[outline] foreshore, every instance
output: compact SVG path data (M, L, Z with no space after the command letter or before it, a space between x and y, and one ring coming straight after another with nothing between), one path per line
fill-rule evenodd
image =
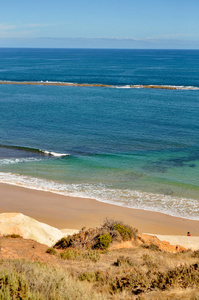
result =
M0 213L9 212L19 212L45 223L60 229L65 228L81 229L83 227L96 227L101 225L106 218L111 218L116 220L120 220L138 229L140 233L146 233L168 235L181 235L185 236L189 230L193 236L199 236L199 221L190 220L171 216L161 213L146 211L145 210L133 209L100 202L93 199L69 197L49 192L45 192L7 184L0 184Z

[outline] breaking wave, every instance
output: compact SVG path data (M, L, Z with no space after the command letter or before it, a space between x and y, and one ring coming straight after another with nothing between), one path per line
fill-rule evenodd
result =
M70 155L71 154L64 153L60 153L52 151L50 151L34 148L20 146L4 145L0 145L0 148L15 150L20 150L26 152L30 152L42 155L49 156L62 157Z
M62 157L70 155L71 154L61 153L53 152L42 150L39 151L45 155L58 157Z

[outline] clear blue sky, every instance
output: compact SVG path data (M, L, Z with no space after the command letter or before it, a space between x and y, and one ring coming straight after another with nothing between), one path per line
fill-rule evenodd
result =
M199 49L199 0L100 0L56 0L36 0L30 1L26 0L10 0L1 2L0 9L0 47L63 47L126 48L154 48Z

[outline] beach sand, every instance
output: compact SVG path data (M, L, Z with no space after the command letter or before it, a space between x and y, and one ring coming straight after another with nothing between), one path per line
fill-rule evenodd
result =
M180 235L185 236L189 230L193 236L199 236L199 221L194 221L186 219L175 217L160 213L122 207L110 204L103 203L92 199L69 197L47 192L39 191L16 186L7 184L0 184L0 213L7 212L19 212L45 223L60 229L65 228L80 229L85 226L86 228L100 226L107 217L122 221L138 229L140 233L147 232L152 234L171 235Z
M186 249L197 250L199 249L199 236L186 236L168 235L161 235L157 234L156 236L160 241L164 241L168 242L172 245L179 245L185 247Z

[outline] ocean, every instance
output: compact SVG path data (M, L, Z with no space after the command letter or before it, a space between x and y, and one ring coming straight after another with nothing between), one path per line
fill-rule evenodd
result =
M155 211L199 221L199 50L134 50L100 49L13 49L0 48L0 182L77 197L87 197L116 205Z

